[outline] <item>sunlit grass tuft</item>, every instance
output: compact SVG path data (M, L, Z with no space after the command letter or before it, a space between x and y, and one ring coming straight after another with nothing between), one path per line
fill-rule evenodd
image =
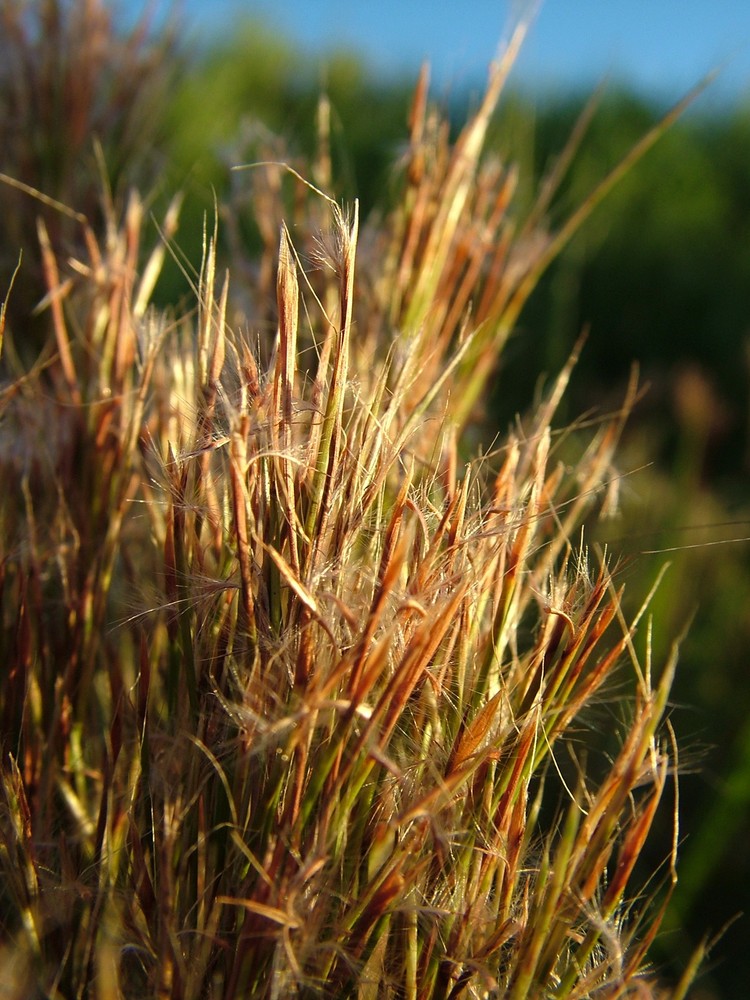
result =
M277 164L248 173L265 230L276 227L276 328L269 337L229 320L230 278L218 272L216 238L207 238L194 309L181 316L162 315L149 304L164 253L162 244L142 260L143 204L134 193L120 219L110 214L104 237L79 218L82 253L61 261L39 226L54 355L3 390L2 625L1 910L7 996L199 997L565 997L649 995L648 955L664 906L633 875L675 759L663 724L676 658L640 661L632 640L636 627L649 629L647 602L632 622L623 617L620 584L607 554L588 550L585 530L616 480L616 445L638 388L586 438L553 423L576 353L533 410L480 458L467 450L486 387L526 295L566 231L519 230L513 212L514 170L481 157L483 138L519 40L492 70L486 97L454 145L427 101L426 75L417 87L401 200L382 224L362 225L356 203L346 210ZM616 684L623 724L611 759L587 735L592 711ZM295 227L283 223L284 184L294 187ZM168 239L176 224L177 202L162 229ZM325 177L324 141L314 175Z

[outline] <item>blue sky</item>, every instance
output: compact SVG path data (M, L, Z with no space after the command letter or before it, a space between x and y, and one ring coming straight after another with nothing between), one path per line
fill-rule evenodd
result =
M726 64L713 95L750 100L750 0L542 0L517 70L517 79L551 88L572 84L591 85L606 76L628 82L641 90L667 99L679 96L716 65ZM334 48L347 47L360 54L375 73L414 75L423 59L431 61L434 79L440 86L458 87L482 77L515 12L534 7L533 0L450 0L446 2L418 0L183 0L183 7L194 34L229 31L242 15L258 16L279 29L308 54L323 56Z

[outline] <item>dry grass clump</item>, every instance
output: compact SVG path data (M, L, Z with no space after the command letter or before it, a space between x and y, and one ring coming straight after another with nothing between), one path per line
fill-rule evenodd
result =
M175 319L148 305L164 252L160 245L139 269L142 209L137 195L101 239L82 221L82 255L63 262L42 242L56 354L3 390L2 509L0 911L5 996L129 998L352 997L566 997L655 995L644 970L662 912L632 877L675 757L661 729L675 664L639 660L628 621L606 556L588 553L581 524L595 513L614 476L614 449L633 396L574 453L571 436L551 429L570 365L527 419L481 460L463 456L466 429L534 279L561 238L537 222L518 233L512 216L513 172L496 160L480 160L484 133L512 56L492 70L487 97L454 146L418 87L402 200L391 216L360 243L357 206L347 211L270 167L254 174L265 227L278 226L284 183L294 184L300 237L281 224L276 267L277 326L270 340L228 322L229 278L217 275L215 242L208 239L193 313ZM587 767L588 712L615 678L629 694L616 754Z
M0 0L0 145L2 149L0 207L4 224L4 238L0 251L0 273L5 280L22 252L25 260L8 303L11 318L25 319L14 346L28 364L41 349L44 333L43 324L31 326L28 315L42 294L46 279L39 251L38 224L42 220L54 251L63 255L80 251L81 215L100 227L113 210L110 201L118 201L133 184L151 185L164 164L156 162L156 148L164 130L161 108L178 64L174 29L169 21L156 37L150 28L155 5L144 11L127 33L118 29L113 5L105 0ZM31 189L43 195L43 200L28 198Z

